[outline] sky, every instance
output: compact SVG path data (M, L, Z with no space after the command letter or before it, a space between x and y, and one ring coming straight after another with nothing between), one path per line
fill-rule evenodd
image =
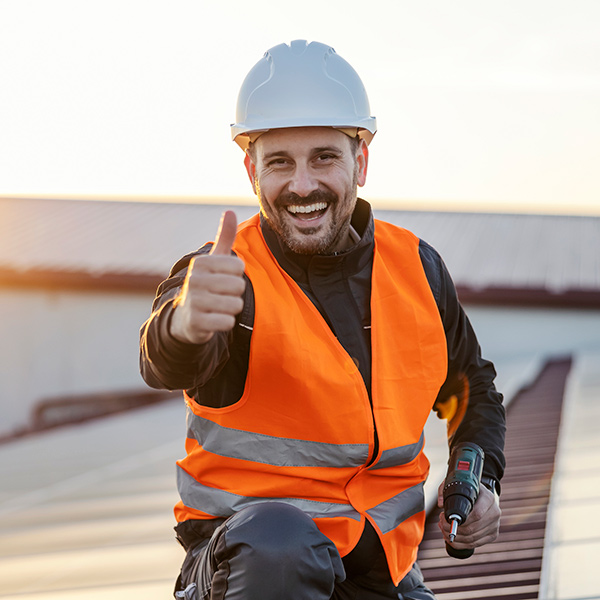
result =
M234 198L255 202L238 147L231 140L229 126L234 120L236 96L244 77L269 47L296 39L316 40L330 45L357 70L366 86L379 129L371 145L368 180L360 195L372 202L406 208L490 210L585 214L600 214L600 4L597 0L370 0L307 0L297 3L183 0L0 0L0 196L98 197L220 202Z

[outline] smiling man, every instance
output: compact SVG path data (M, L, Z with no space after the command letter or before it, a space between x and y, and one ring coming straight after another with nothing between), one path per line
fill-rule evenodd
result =
M141 369L146 382L153 387L183 390L188 409L186 457L178 462L178 486L181 499L175 509L177 537L187 551L174 596L191 600L327 600L434 599L415 562L425 520L423 488L430 467L423 451L425 421L432 409L448 418L449 448L466 441L478 444L485 452L482 489L472 512L452 543L457 549L474 548L495 540L499 525L498 486L503 473L504 413L493 366L482 358L477 341L439 254L410 232L373 218L369 204L356 196L367 177L370 144L377 129L363 85L353 68L327 45L299 40L271 48L249 73L240 89L233 138L245 152L244 164L260 206L260 213L238 226L234 212L225 212L215 241L180 260L160 288L150 317L141 329ZM449 541L449 525L441 520L443 538Z
M357 187L365 184L368 159L368 148L365 140L353 139L336 129L321 127L305 127L301 128L283 128L268 132L259 137L247 154L245 164L263 214L272 228L292 251L302 254L332 254L348 249L357 239L352 237L350 223L357 199Z

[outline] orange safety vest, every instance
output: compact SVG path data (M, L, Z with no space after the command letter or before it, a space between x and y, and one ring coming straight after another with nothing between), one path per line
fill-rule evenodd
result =
M245 389L240 401L224 408L203 407L186 395L188 422L187 457L178 462L178 483L181 501L174 510L178 521L227 517L249 505L275 500L293 504L309 514L322 532L334 542L341 556L348 554L358 542L364 528L364 519L369 519L381 539L393 581L397 584L413 565L423 533L425 516L423 487L430 465L422 450L424 442L423 428L448 370L446 340L439 312L419 258L418 239L410 232L376 220L371 299L372 375L372 407L360 372L309 298L277 262L264 242L257 215L240 225L233 250L243 259L255 293L255 315ZM379 450L373 457L376 426Z

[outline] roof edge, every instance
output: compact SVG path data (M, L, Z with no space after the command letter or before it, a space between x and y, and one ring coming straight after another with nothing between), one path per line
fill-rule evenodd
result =
M36 269L18 270L0 266L0 288L6 287L32 289L42 289L56 291L84 291L136 293L145 292L155 292L158 286L164 278L165 275L132 273L131 274L106 272L102 273L92 273L84 271L69 271L46 269Z
M568 289L555 292L542 288L517 288L499 287L475 288L457 284L456 288L460 302L464 304L477 305L510 306L546 308L564 308L593 309L600 310L600 289Z
M155 293L160 284L164 279L166 274L138 273L93 273L82 271L68 271L45 269L18 270L0 266L0 288L42 289L56 291L81 291L139 293ZM478 288L457 284L457 291L461 303L473 305L516 306L560 308L586 308L600 310L600 289L571 289L555 292L542 288L522 288L494 287Z

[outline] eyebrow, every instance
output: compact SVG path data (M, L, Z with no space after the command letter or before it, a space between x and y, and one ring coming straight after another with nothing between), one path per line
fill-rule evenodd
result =
M332 145L333 146L326 146L313 148L311 151L312 154L317 154L321 152L332 152L339 155L343 154L343 151L340 147ZM292 158L289 152L283 150L266 153L263 157L264 161L274 157L285 157Z
M269 159L275 157L283 156L287 157L291 157L289 153L285 151L272 151L274 152L266 153L263 157L263 159Z
M327 151L332 152L339 154L343 154L343 150L340 147L336 146L327 146L323 147L318 147L313 149L313 152L316 153Z

